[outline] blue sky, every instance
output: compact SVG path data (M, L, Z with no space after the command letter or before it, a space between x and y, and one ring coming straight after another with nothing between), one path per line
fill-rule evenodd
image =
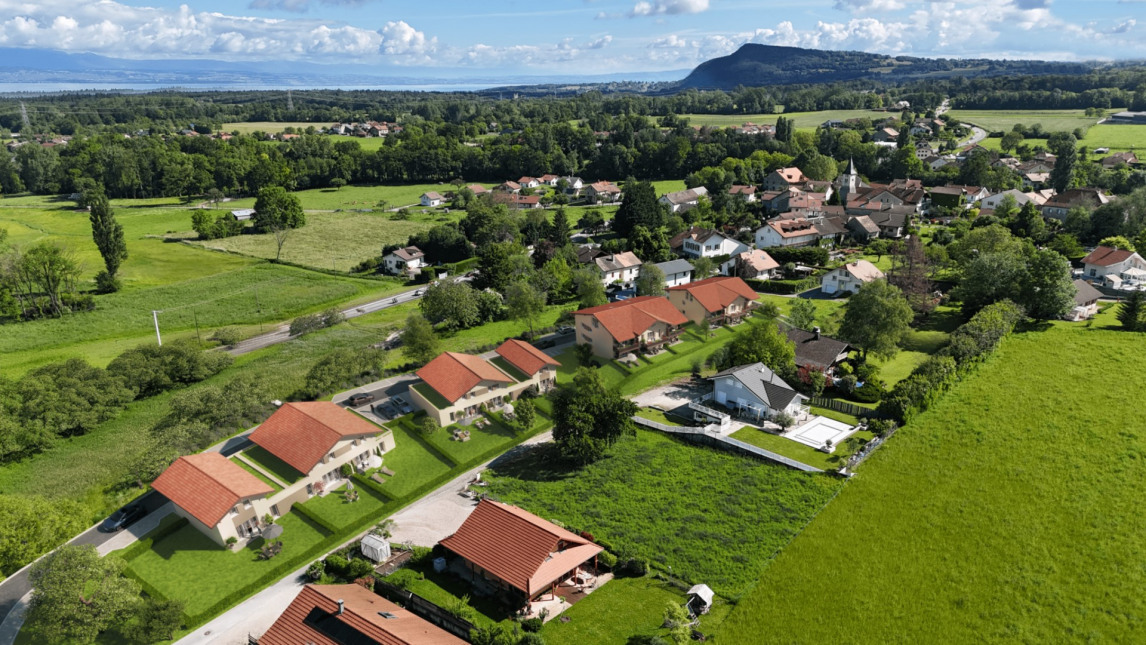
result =
M468 73L589 74L682 69L733 51L745 42L929 56L1076 59L1146 59L1146 0L704 0L128 0L0 0L0 46L86 52L121 58L206 58L222 60L297 60L318 63L352 62L414 73L426 67L463 76Z

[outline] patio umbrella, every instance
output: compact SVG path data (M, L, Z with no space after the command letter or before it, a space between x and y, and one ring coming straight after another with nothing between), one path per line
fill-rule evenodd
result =
M266 541L272 540L281 536L284 530L281 525L273 524L263 531L262 535Z

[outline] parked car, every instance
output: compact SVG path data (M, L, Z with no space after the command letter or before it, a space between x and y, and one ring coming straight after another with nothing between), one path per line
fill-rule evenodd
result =
M401 395L397 395L391 398L391 403L404 413L408 414L413 411L409 403Z
M101 524L100 530L104 532L116 532L121 530L132 524L142 518L146 513L145 509L140 505L128 505L116 511Z
M574 331L573 327L569 326L561 326L556 329L556 333L563 335L573 333Z
M351 395L348 399L348 403L353 407L358 407L374 401L375 397L374 394L362 392Z

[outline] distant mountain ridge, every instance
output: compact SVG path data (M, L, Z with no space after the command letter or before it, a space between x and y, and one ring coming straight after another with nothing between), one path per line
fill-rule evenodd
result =
M927 77L943 78L957 75L971 77L1010 74L1078 74L1092 70L1100 64L1018 60L962 59L933 59L904 56L892 56L854 51L835 51L753 44L745 44L732 54L703 62L679 83L679 89L710 89L731 90L739 86L814 84L865 79L895 81L916 80Z

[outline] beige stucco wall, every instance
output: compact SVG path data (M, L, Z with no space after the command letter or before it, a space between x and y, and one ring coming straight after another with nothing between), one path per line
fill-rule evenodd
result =
M442 426L448 426L471 415L466 415L466 410L471 408L477 411L484 403L490 408L496 407L496 403L490 402L508 397L512 400L516 400L526 390L532 387L540 387L541 383L554 383L556 374L555 368L546 367L529 379L518 383L500 383L484 381L470 391L467 397L463 397L449 407L439 409L412 387L409 391L413 405L435 419Z
M577 344L587 344L592 346L594 356L610 359L614 358L614 339L605 327L591 315L575 315L575 322L576 340Z

